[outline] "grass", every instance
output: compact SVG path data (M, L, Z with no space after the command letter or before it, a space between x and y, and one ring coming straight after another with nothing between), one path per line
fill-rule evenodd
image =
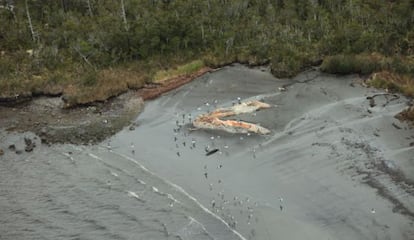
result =
M401 120L409 121L413 123L414 123L414 107L409 107L411 108L408 108L397 115L397 118Z
M350 74L354 73L363 74L370 74L374 72L383 71L387 71L396 73L401 74L414 75L414 56L409 57L405 56L397 56L389 57L376 53L365 54L345 55L341 54L339 55L329 56L325 57L321 66L321 70L324 72L336 74Z
M368 74L382 69L384 64L387 60L386 58L380 55L376 54L362 54L360 55L337 55L325 57L321 66L321 70L324 72L336 74L349 74L353 73L364 74Z
M386 89L392 92L400 92L409 97L414 97L414 78L409 75L398 74L386 71L381 71L371 75L367 82L367 84L373 87L378 88Z
M87 104L96 101L104 101L111 97L116 96L130 89L138 89L143 87L148 77L144 72L141 72L136 69L131 69L123 67L111 68L88 73L80 79L80 83L70 85L64 89L65 103L65 107L70 107Z
M167 80L174 77L182 75L188 75L193 73L199 70L205 66L204 62L201 60L195 60L191 62L186 64L177 66L177 67L164 70L160 70L156 72L152 78L152 82L157 83L162 83Z

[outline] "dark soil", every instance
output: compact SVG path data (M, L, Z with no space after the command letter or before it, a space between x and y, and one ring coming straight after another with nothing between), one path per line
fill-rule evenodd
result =
M0 127L10 131L15 131L24 132L28 131L33 132L41 138L42 143L65 143L82 144L97 143L112 135L126 126L136 123L132 122L143 108L143 101L136 93L131 91L104 102L100 102L87 106L80 106L75 108L67 109L62 108L63 102L60 97L37 97L26 103L14 104L11 106L0 106ZM32 142L27 141L25 150L30 151L35 147Z

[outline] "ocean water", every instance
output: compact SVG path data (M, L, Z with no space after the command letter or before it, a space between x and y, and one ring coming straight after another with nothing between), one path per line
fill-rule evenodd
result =
M83 147L85 146L61 145L49 148L43 147L33 154L16 159L3 159L0 171L1 188L0 193L0 239L164 239L243 239L224 222L181 188L155 175L130 157L115 153L107 146Z

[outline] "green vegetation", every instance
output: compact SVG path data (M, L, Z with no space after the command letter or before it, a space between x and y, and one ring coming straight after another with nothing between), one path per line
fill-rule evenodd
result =
M203 65L215 67L234 62L246 63L252 65L269 63L273 74L279 77L290 77L307 67L323 61L322 70L334 73L368 73L383 70L393 73L402 73L409 78L414 75L413 59L414 49L414 0L391 1L369 0L150 0L129 0L109 1L87 0L0 0L0 97L30 92L38 94L63 94L74 103L85 103L106 98L118 94L128 88L139 88L146 82L156 81L172 75L195 71Z
M164 70L160 70L155 73L153 78L152 81L156 83L159 83L171 78L171 77L176 76L182 75L186 75L190 74L199 70L205 66L203 61L199 60L196 60L189 63L182 65L181 65L176 68Z
M385 71L383 70L394 72L400 74L406 74L414 76L414 59L399 55L387 57L376 53L366 54L340 55L326 56L321 66L322 71L338 74L346 74L351 73L368 74L379 71Z

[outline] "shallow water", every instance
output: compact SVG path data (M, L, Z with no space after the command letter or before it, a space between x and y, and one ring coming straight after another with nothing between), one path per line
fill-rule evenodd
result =
M240 66L233 66L204 76L147 104L143 112L135 121L140 125L133 131L126 129L96 146L59 145L48 147L39 144L34 153L17 155L7 151L1 159L0 176L0 239L230 239L410 239L414 236L413 219L399 211L390 199L377 194L377 190L364 183L368 175L388 190L390 195L411 212L414 207L414 199L408 187L404 188L374 166L382 161L396 169L410 165L414 150L408 146L407 138L414 136L413 131L392 117L405 106L406 99L400 98L384 106L385 98L377 98L378 106L367 111L369 103L366 97L379 92L350 84L359 79L355 76L335 77L315 72L306 72L291 80L274 79L269 73ZM222 132L193 130L190 123L195 116L220 106L228 107L238 98L262 100L273 105L271 109L236 117L244 120L262 124L273 132L267 136L227 134ZM2 147L15 143L19 147L23 146L22 136L31 134L1 134ZM206 149L219 148L217 153L206 157ZM287 93L278 91L278 87L289 84ZM404 127L397 134L391 123Z

